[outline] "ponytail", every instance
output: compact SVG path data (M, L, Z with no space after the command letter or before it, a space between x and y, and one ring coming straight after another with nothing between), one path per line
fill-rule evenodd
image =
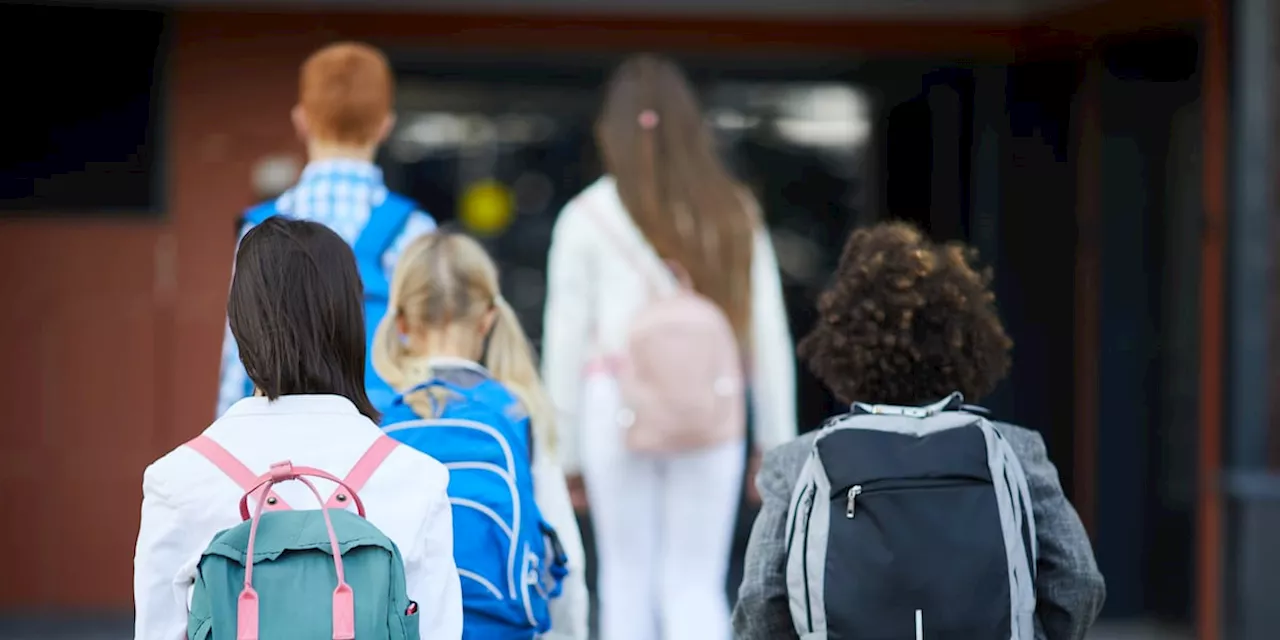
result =
M422 271L422 264L437 240L428 235L410 244L401 255L390 286L387 311L379 321L370 347L374 371L394 390L401 392L423 381L414 378L420 377L411 364L414 358L402 341L398 324L405 304L406 288L409 278ZM433 414L433 399L424 394L410 394L404 401L418 414L425 417Z
M501 296L497 268L479 243L465 235L437 231L414 240L401 252L391 284L387 314L379 321L371 347L374 371L394 389L402 392L424 381L430 375L423 354L413 354L401 340L399 321L403 321L411 330L423 329L449 331L454 327L464 327L463 332L478 331L487 314L494 313L483 364L518 400L530 419L533 436L540 449L554 455L554 412L542 386L529 342L512 308ZM406 397L406 402L422 417L435 417L447 400L442 391L437 389L432 393L415 393Z
M396 323L398 312L390 307L377 326L371 346L373 367L378 376L394 389L400 390L408 385L405 362L409 355L401 340Z
M530 417L534 439L539 443L540 449L554 456L556 444L554 414L540 379L529 342L514 311L504 298L497 294L494 299L495 321L490 336L484 364L497 380L506 386L519 400Z

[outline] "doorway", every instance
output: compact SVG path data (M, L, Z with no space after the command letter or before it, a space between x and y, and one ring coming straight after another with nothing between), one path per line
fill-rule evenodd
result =
M516 61L503 56L436 59L420 55L402 57L399 66L398 125L380 159L390 187L415 198L444 225L457 226L480 237L501 269L504 292L536 346L541 340L546 258L556 217L564 204L602 173L591 132L606 77L618 59L599 58L590 63L561 58ZM792 334L798 340L813 324L816 297L834 268L847 233L868 215L867 185L874 183L872 150L874 101L869 91L849 80L846 67L825 61L762 62L735 56L731 61L689 58L680 60L700 94L708 122L731 169L759 198L777 255ZM826 390L797 362L797 412L801 431L815 427L838 408ZM726 587L735 596L747 539L756 511L744 503L740 511L732 566ZM504 194L511 212L491 212L495 220L479 221L471 208L478 189ZM594 581L589 521L581 524L588 549L588 582Z
M1095 547L1099 565L1109 584L1105 615L1114 618L1152 618L1189 627L1194 593L1193 546L1197 470L1201 209L1201 125L1198 39L1191 33L1157 33L1104 43L1102 49L1100 191L1101 236L1100 357L1097 465L1098 507Z
M536 346L541 338L546 256L555 219L563 205L602 173L590 131L613 58L589 64L561 58L515 62L500 56L444 61L409 56L399 66L398 125L380 159L390 186L416 199L442 223L476 232L466 213L478 186L494 186L508 197L513 209L500 226L478 233L502 270L504 291ZM867 187L873 180L873 98L831 64L753 64L735 57L732 61L692 59L680 60L700 93L708 119L728 164L760 200L778 258L793 336L799 339L810 327L816 296L834 267L846 234L868 214ZM828 394L797 363L799 421L802 431L817 425L836 408Z

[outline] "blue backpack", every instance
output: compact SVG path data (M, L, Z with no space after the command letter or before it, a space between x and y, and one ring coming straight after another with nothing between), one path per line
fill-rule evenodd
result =
M377 326L387 311L390 286L383 269L382 258L402 231L409 217L419 207L414 201L389 192L384 201L372 210L368 221L354 243L352 248L363 285L367 351L365 372L367 394L373 406L380 411L385 411L397 397L393 389L376 374L372 362L372 342ZM250 208L243 217L243 222L256 225L279 213L275 199ZM252 382L246 378L246 396L253 394Z
M502 384L487 378L467 388L436 378L405 393L427 392L432 401L434 418L422 418L399 397L382 418L386 434L439 460L451 471L448 492L453 507L454 553L462 584L464 619L464 639L530 639L551 629L548 601L559 596L567 570L565 554L553 529L543 519L535 499L531 465L530 421L518 401Z

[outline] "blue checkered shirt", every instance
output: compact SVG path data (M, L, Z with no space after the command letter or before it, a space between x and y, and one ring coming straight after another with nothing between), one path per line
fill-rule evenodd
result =
M357 160L338 159L310 163L304 170L297 184L277 199L276 206L279 213L298 219L310 220L326 225L350 244L354 243L368 221L372 210L386 199L388 193L381 170L371 163ZM240 362L236 343L227 325L224 332L217 415L221 416L231 405L244 397L247 376ZM422 211L415 211L409 217L402 232L383 256L382 263L389 282L398 256L411 240L436 228L434 218ZM241 238L252 226L247 223L241 231Z

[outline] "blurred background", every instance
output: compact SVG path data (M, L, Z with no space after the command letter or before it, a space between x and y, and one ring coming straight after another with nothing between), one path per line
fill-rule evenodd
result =
M1042 431L1065 488L1091 533L1109 592L1096 638L1234 640L1280 638L1280 546L1271 541L1280 533L1280 321L1273 254L1280 141L1280 3L1265 0L368 0L0 3L0 394L0 481L10 514L0 526L0 543L10 550L0 576L0 638L125 638L131 634L131 566L143 467L212 420L224 308L238 217L245 207L286 189L306 161L287 117L296 97L298 66L310 51L336 39L362 39L386 50L399 76L398 127L379 158L391 187L484 239L504 269L506 295L538 340L549 234L561 205L600 173L590 130L606 73L628 52L658 50L679 58L697 84L726 158L765 204L796 337L811 326L814 302L851 227L891 217L915 221L936 238L969 241L995 271L998 300L1015 345L1013 374L987 403L998 417ZM798 387L801 428L812 428L837 407L801 366ZM742 509L740 549L754 513Z

